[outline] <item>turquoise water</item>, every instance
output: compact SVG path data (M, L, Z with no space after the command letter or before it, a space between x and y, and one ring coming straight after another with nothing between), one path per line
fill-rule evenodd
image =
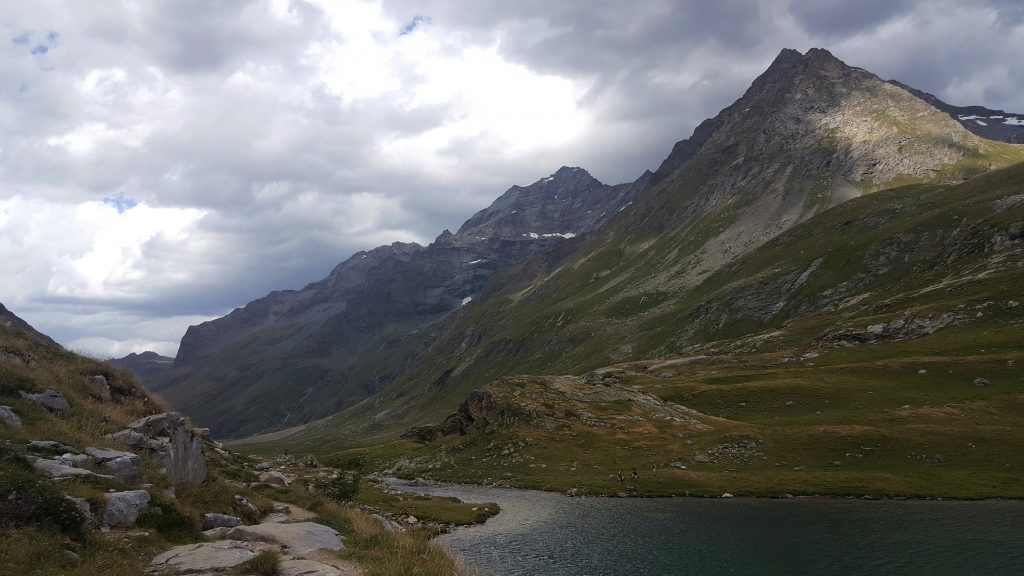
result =
M635 499L569 498L559 494L466 486L435 486L410 489L398 481L396 488L434 494L455 496L468 501L494 501L503 511L484 525L458 529L438 540L471 567L489 576L550 575L595 576L614 575L646 576L763 575L869 576L1024 575L1024 501L876 501L816 499Z

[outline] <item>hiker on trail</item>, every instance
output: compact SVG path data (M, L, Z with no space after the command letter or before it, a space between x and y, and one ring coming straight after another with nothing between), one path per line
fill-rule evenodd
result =
M617 482L620 483L624 483L624 477L622 471L620 470L617 474Z
M634 468L631 475L633 482L638 482L639 480L639 476L638 472L636 468Z

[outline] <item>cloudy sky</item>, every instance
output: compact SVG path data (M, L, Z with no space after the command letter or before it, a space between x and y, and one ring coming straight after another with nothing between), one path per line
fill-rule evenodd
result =
M739 96L782 48L825 47L849 63L929 91L954 104L980 104L1024 113L1024 11L1019 0L966 1L936 0L590 0L96 0L0 1L0 302L66 346L103 357L150 349L173 356L185 327L225 313L273 289L302 288L354 252L397 240L427 243L446 227L453 229L512 184L528 184L564 165L581 165L605 183L628 181L659 164L674 143Z

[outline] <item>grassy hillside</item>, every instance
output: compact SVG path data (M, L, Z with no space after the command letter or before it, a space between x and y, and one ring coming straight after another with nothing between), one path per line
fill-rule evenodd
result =
M127 447L103 438L139 418L166 410L161 401L147 393L127 371L65 350L0 306L0 405L7 406L20 418L20 426L0 422L0 574L90 576L143 576L148 561L173 546L208 541L201 531L203 514L211 512L236 516L246 524L258 522L272 510L275 500L297 504L317 522L338 530L346 539L347 548L323 561L354 564L368 576L395 576L413 573L454 576L464 573L455 561L430 541L442 525L481 522L498 510L493 504L477 505L436 498L401 498L368 484L341 497L319 487L338 470L304 465L291 458L285 469L294 480L290 487L261 483L253 461L231 453L209 440L203 448L209 473L201 486L171 486L156 464L143 458L142 479L134 483L112 477L86 474L51 480L34 467L31 458L56 456L69 450L32 447L30 441L55 441L81 453L89 447L123 450ZM132 526L101 527L109 492L144 489L152 498ZM48 389L59 392L70 408L53 412L21 396L21 392L34 393ZM370 515L373 510L399 519L415 513L423 520L405 530L391 529L385 522ZM260 574L278 574L276 554L261 558L267 566ZM89 377L103 376L110 390L89 384ZM76 469L108 472L89 463ZM78 505L67 497L82 499ZM90 514L78 507L84 503ZM231 574L249 573L238 569Z
M685 462L689 471L667 471L645 487L655 492L718 491L855 493L861 491L967 496L1022 495L1019 454L1024 454L1012 431L1024 423L1024 375L1020 374L1024 312L1018 288L1024 280L1024 164L951 185L914 185L861 197L819 214L719 270L690 290L630 293L627 279L658 274L647 256L598 254L524 291L506 293L462 310L448 331L458 337L436 343L436 378L390 390L350 411L270 441L266 446L316 449L326 453L394 439L411 423L436 422L470 392L507 373L580 373L625 361L623 382L696 410L714 422L707 431L658 425L652 430L610 432L573 425L559 433L509 427L485 442L470 435L420 447L406 441L367 451L384 467L420 456L436 475L464 480L503 479L526 486L607 488L607 470L620 466L660 467L675 458ZM692 462L698 452L736 435L754 435L763 459L726 466ZM482 456L505 440L506 436L533 447L541 467L494 468L480 465ZM579 460L586 445L591 450L588 478L554 473ZM649 372L646 367L677 356L705 358ZM976 387L977 377L991 383Z

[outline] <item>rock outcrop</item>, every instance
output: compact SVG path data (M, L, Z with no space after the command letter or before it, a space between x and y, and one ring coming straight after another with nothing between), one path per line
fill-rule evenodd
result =
M19 416L13 412L10 406L0 406L0 422L9 427L22 427L22 422Z
M52 412L62 412L70 409L70 405L60 392L52 389L48 389L40 393L27 393L23 391L19 391L21 397L40 405Z
M157 462L170 483L176 485L199 485L206 479L207 470L203 447L203 440L201 432L193 427L187 418L176 412L169 412L143 418L132 423L126 429L109 436L109 439L132 446Z

